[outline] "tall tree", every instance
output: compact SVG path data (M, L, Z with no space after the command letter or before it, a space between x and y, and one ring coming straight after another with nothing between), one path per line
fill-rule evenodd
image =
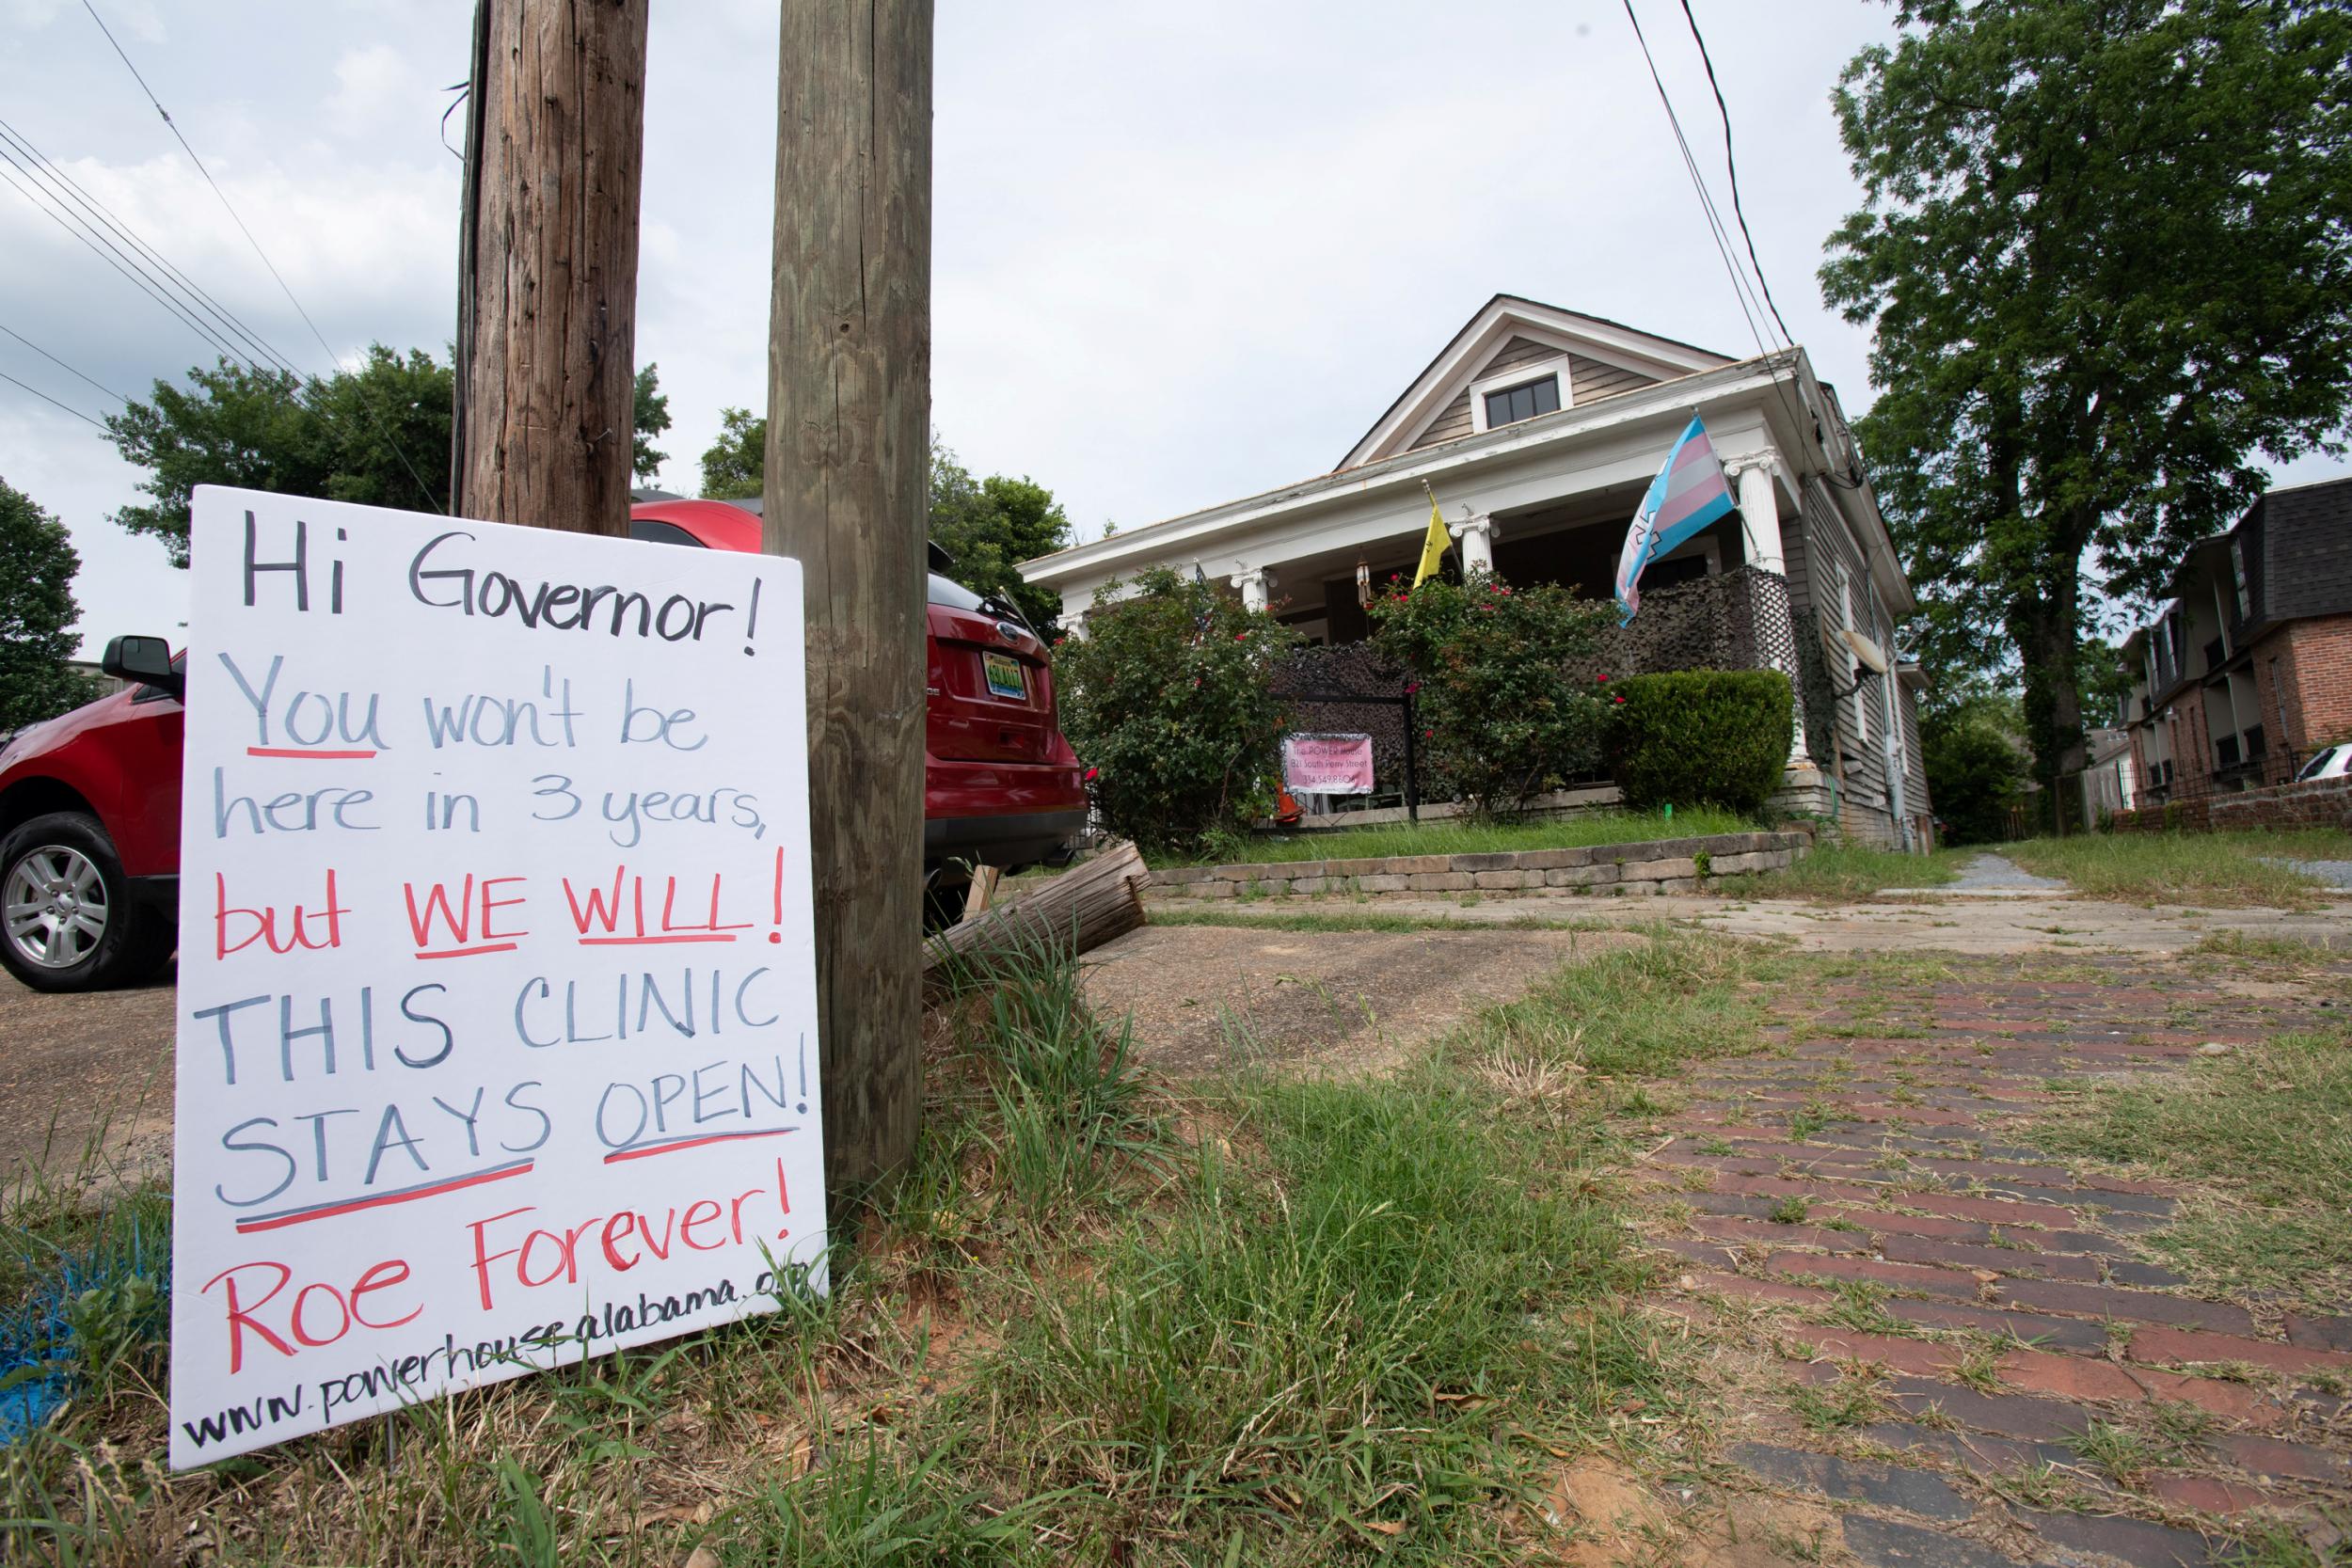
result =
M1051 491L1025 476L976 478L959 462L954 452L933 436L930 450L930 536L954 558L947 576L977 593L993 594L1017 607L1031 625L1050 637L1058 625L1059 594L1029 584L1018 574L1018 563L1063 547L1070 542L1070 521ZM742 408L723 408L720 434L702 455L703 494L709 499L744 499L761 494L767 420Z
M745 499L762 494L767 420L744 408L722 408L720 435L701 456L704 497L718 499Z
M128 531L161 538L177 565L186 565L189 492L199 483L214 483L410 510L447 512L453 492L448 468L453 389L453 367L421 349L402 354L373 344L358 368L310 380L221 360L214 369L191 368L186 387L156 381L151 402L135 402L106 421L110 437L124 459L148 470L139 486L152 503L120 509L114 519ZM667 395L660 392L657 369L649 364L635 374L635 467L648 476L668 457L648 440L670 427Z
M2352 15L2324 0L1892 0L1905 34L1895 46L1866 49L1848 66L1835 102L1866 204L1835 233L1821 277L1827 300L1875 331L1870 371L1881 395L1859 430L1881 498L1916 583L1981 645L2005 634L2023 659L2026 728L2045 784L2080 766L2086 581L2120 597L2151 595L2186 544L2214 531L2258 494L2265 476L2253 459L2341 448L2352 373Z
M96 683L67 667L77 647L72 628L79 616L71 585L80 563L64 525L26 496L0 480L0 735L72 709L100 693Z
M257 370L222 359L214 369L192 368L186 388L158 380L151 402L135 402L106 421L110 437L124 459L149 471L138 486L153 501L118 511L115 520L128 531L161 538L176 565L186 565L190 490L199 483L226 484L274 492L434 512L446 511L450 493L448 464L452 402L452 370L421 349L403 356L379 344L372 346L359 368L305 383L290 373Z
M934 436L930 449L929 535L951 556L950 577L977 593L995 595L1016 606L1029 623L1050 638L1057 628L1061 607L1059 592L1028 583L1019 574L1018 563L1058 549L1070 541L1070 522L1052 492L1025 476L1018 479L998 475L977 481Z
M632 475L641 480L654 478L669 454L653 447L653 438L667 431L672 425L668 395L659 391L658 364L646 364L635 373L633 401Z

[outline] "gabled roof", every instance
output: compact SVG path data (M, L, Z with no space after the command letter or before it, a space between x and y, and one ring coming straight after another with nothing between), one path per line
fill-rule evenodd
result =
M1497 293L1472 316L1337 465L1343 470L1402 450L1445 408L1464 393L1485 365L1517 336L1554 343L1564 350L1661 381L1733 363L1731 356L1608 320L1513 294Z

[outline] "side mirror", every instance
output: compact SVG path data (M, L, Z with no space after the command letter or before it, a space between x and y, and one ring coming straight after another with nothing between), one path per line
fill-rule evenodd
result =
M184 675L173 668L169 644L165 639L146 636L118 636L109 641L101 662L101 670L109 676L161 689L176 699L184 700Z

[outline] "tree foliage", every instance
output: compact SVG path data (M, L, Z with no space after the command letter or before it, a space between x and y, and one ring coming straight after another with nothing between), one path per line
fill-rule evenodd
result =
M288 372L250 368L224 359L212 369L191 368L186 388L157 380L151 402L133 402L106 420L109 436L124 459L149 471L138 486L153 501L118 511L115 520L126 530L161 538L176 565L186 565L190 493L197 484L210 483L437 513L447 509L452 408L452 370L420 349L404 356L373 344L358 369L304 382Z
M2017 704L1995 698L1980 699L1959 707L1923 727L1923 763L1935 813L1944 824L1948 843L1995 843L2010 836L2011 808L2022 800L2027 773L2027 755L2018 732Z
M767 426L766 417L738 406L721 409L721 433L701 456L702 496L715 499L747 499L761 496L764 480L764 452Z
M659 390L658 364L647 364L636 372L633 388L632 475L640 480L654 478L669 454L653 447L653 438L667 431L672 425L668 396Z
M1070 522L1052 492L1025 476L975 478L935 436L930 450L929 537L946 549L954 562L946 575L977 593L993 595L1018 608L1030 624L1050 639L1057 628L1061 605L1058 593L1025 582L1017 564L1063 547L1070 540ZM767 420L742 408L722 409L720 435L702 455L703 495L708 499L745 499L762 494Z
M1435 577L1413 589L1395 577L1370 608L1375 650L1391 666L1409 672L1415 681L1421 752L1437 788L1487 816L1522 812L1534 797L1598 768L1603 716L1599 695L1575 672L1595 654L1613 611L1605 602L1578 600L1569 589L1549 584L1513 586L1483 571L1459 584Z
M934 438L930 451L930 536L953 558L947 575L977 593L994 595L1016 606L1030 624L1050 638L1057 628L1062 606L1058 591L1027 583L1018 572L1018 563L1058 550L1070 541L1070 522L1052 492L1025 476L1017 479L1000 475L976 480L956 459L954 453Z
M80 563L64 525L26 496L0 480L0 735L67 711L99 695L98 684L68 667L78 644L72 629L79 616L71 585Z
M1859 429L1883 506L1946 641L1982 659L2006 637L2023 659L2028 735L2045 783L2079 765L2086 576L2111 596L2152 594L2188 542L2212 532L2260 492L2259 453L2276 459L2341 442L2352 371L2352 14L2314 0L1896 0L1904 37L1854 58L1836 97L1843 137L1867 200L1832 237L1823 293L1851 320L1874 325L1871 377L1883 391Z
M1204 581L1153 567L1129 584L1107 583L1099 591L1083 636L1058 639L1053 651L1062 728L1081 760L1099 771L1095 798L1111 829L1147 847L1192 852L1271 812L1279 781L1279 740L1285 706L1272 691L1271 670L1295 638L1265 610L1250 610Z
M189 492L198 484L211 483L417 511L446 512L452 496L450 463L453 401L453 368L421 349L400 353L374 343L357 367L312 378L221 360L213 369L191 368L186 387L157 380L151 402L134 402L106 420L109 436L124 459L149 471L138 486L152 501L119 510L114 519L126 530L161 538L176 565L186 565ZM633 473L648 476L667 458L650 440L671 426L667 395L660 392L657 368L648 364L634 378Z

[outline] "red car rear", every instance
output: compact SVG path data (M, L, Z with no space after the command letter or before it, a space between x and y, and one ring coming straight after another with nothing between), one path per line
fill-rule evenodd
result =
M183 665L158 638L119 638L107 650L106 672L138 685L0 741L0 965L36 990L70 990L134 983L155 974L171 956L176 939ZM1009 607L994 605L934 572L929 577L925 863L927 924L953 918L974 865L1020 868L1055 856L1085 826L1088 805L1080 767L1057 726L1050 661L1043 644ZM725 502L668 499L632 508L632 534L643 541L756 551L761 525L750 510Z
M929 575L925 825L926 899L936 919L953 911L973 865L1022 868L1054 855L1085 826L1089 803L1077 758L1059 730L1048 649L1011 607L990 602L934 570ZM632 507L632 534L640 539L752 552L760 548L761 523L753 505L695 499L644 502Z

